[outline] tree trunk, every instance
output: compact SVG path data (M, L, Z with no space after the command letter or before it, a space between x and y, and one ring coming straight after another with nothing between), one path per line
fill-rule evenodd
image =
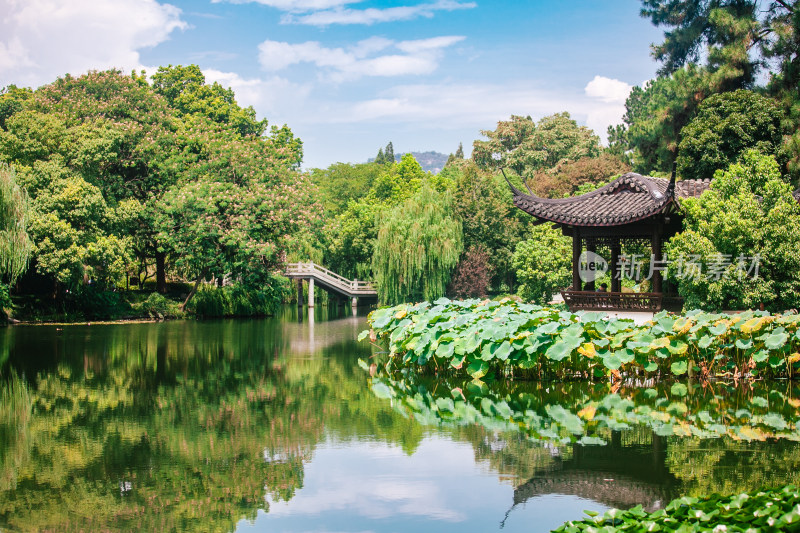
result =
M201 281L206 277L206 273L204 269L198 276L190 292L184 302L180 306L181 312L185 312L186 307L191 299L197 291L198 288Z
M167 287L166 287L165 264L165 252L156 252L155 256L156 262L156 275L157 291L162 294L166 293Z

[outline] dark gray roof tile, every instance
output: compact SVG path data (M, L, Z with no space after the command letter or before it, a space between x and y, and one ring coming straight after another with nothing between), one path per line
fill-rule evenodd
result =
M537 218L557 223L578 226L611 226L625 224L647 218L663 211L674 199L678 200L689 197L696 197L709 188L710 180L685 180L676 182L671 189L669 179L644 176L631 172L596 190L583 195L561 199L549 199L523 193L512 187L515 206Z

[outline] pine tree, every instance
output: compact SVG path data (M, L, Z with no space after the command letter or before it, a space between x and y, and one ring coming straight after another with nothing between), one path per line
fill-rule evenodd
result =
M462 159L463 161L464 157L463 144L460 142L457 150L454 157L457 159Z
M390 141L386 146L384 153L385 153L385 162L388 163L393 163L396 161L394 152L393 147L393 143Z
M374 162L379 164L383 164L387 161L386 160L383 149L381 148L380 148L376 157L375 158Z

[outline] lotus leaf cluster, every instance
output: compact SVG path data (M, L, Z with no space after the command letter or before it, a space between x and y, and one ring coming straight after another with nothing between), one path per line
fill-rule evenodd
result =
M389 371L410 367L427 372L464 374L474 379L481 379L488 375L540 379L603 379L609 376L651 378L694 375L705 378L722 377L792 377L800 365L800 317L797 313L773 314L762 311L748 311L733 315L694 310L678 316L662 310L644 325L636 325L633 320L612 318L601 312L571 312L505 299L499 302L477 299L458 301L441 298L432 303L403 304L373 311L368 320L371 330L363 332L359 337L383 342L388 354L384 367Z
M648 514L640 506L624 511L613 509L601 515L595 512L585 511L591 517L582 521L569 521L554 531L558 533L605 532L623 531L632 532L667 531L694 532L698 531L720 532L773 531L796 531L800 529L800 493L795 486L789 485L779 489L765 489L728 496L712 495L704 498L682 497L672 501L663 509Z

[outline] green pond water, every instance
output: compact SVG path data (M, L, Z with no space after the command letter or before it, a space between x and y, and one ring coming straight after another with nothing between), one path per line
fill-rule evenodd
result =
M797 429L800 389L790 382L742 384L638 383L616 388L606 383L478 383L368 371L373 348L354 339L366 324L365 317L319 308L313 320L288 307L280 317L258 320L62 326L19 326L0 330L0 531L194 531L347 532L547 531L566 520L582 518L582 511L641 505L654 510L676 496L738 491L800 482L800 434Z

